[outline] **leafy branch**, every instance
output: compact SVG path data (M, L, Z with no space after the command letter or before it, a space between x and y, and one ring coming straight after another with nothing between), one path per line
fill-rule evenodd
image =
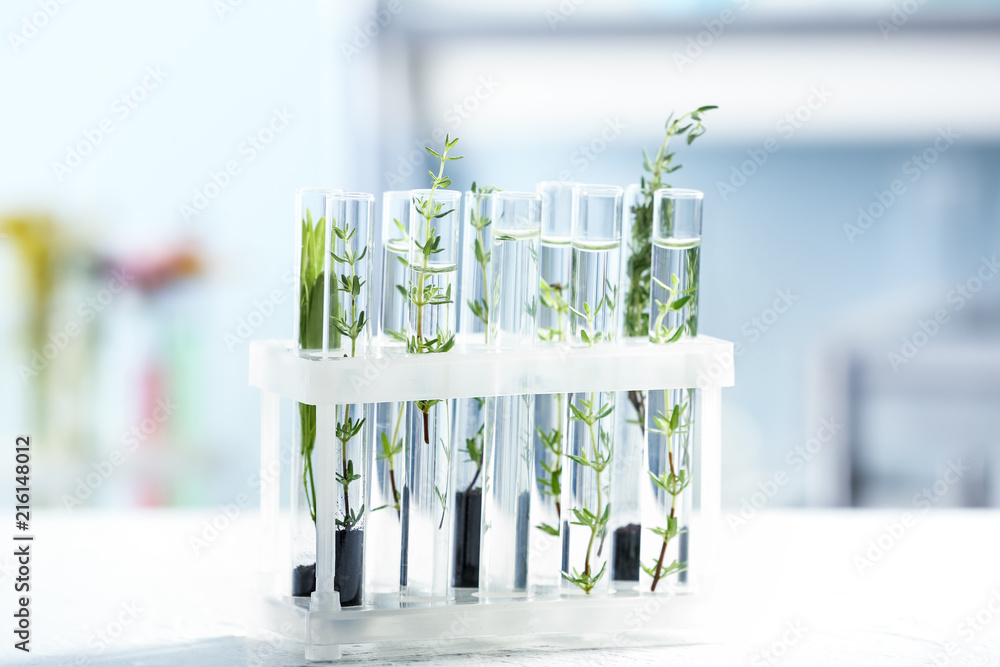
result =
M666 527L653 527L648 529L662 539L661 549L657 562L652 565L640 564L644 571L653 578L650 591L655 592L658 581L667 576L684 571L688 563L675 560L665 567L664 560L669 542L682 533L676 513L677 499L691 483L689 474L683 464L678 471L675 465L674 454L670 446L675 435L683 435L686 444L690 431L690 420L683 422L690 403L684 402L673 406L668 415L660 410L654 418L654 427L649 431L666 436L668 447L669 470L658 476L647 470L651 480L659 489L671 496L671 505Z
M497 192L498 188L494 186L486 186L478 189L474 181L471 186L474 201L470 214L470 223L476 233L474 241L474 250L476 261L479 266L484 294L487 286L487 275L491 252L487 247L488 243L486 229L492 222L490 218L480 214L479 209L480 200L485 196ZM481 320L484 326L488 328L489 320L489 306L485 296L475 299L469 299L467 303L472 313Z
M563 442L563 434L560 428L556 427L546 432L540 427L536 427L541 445L551 453L551 463L545 460L540 461L545 475L537 478L540 488L540 492L544 495L553 497L555 501L557 520L561 514L561 485ZM558 536L560 529L541 522L537 528L550 535ZM556 396L558 400L558 410L560 415L563 395Z
M344 409L344 419L336 424L335 436L340 443L342 464L342 471L335 474L335 481L342 486L344 501L343 519L336 520L336 524L348 529L357 524L364 512L364 505L356 514L350 508L349 485L362 478L360 474L355 473L353 462L348 456L348 445L361 431L365 423L366 419L351 420L351 405L346 405Z
M547 328L540 328L538 335L541 340L554 341L566 341L566 332L564 319L569 316L570 308L567 301L563 295L564 287L558 283L549 285L544 279L540 279L540 299L542 306L555 312L557 321L555 327Z
M396 456L402 453L403 447L403 439L399 437L399 429L403 416L404 404L400 403L399 411L397 415L391 439L385 432L381 433L381 451L378 455L378 459L387 461L389 472L391 489L393 496L393 505L399 517L401 509L400 504L400 495L396 485L394 460Z
M656 285L667 292L668 297L666 302L655 300L658 310L657 316L649 336L651 341L658 344L672 343L678 341L688 326L688 321L683 322L675 327L669 327L663 324L669 313L679 313L690 303L695 299L697 291L697 283L686 289L680 289L678 274L672 274L670 287L657 278L652 278Z
M330 251L331 256L339 263L349 266L349 274L340 274L340 280L336 287L337 291L346 293L350 300L350 319L339 313L332 314L331 319L334 328L342 335L351 339L351 357L356 356L356 342L368 320L364 311L358 312L358 306L357 302L366 281L360 279L357 273L356 264L364 258L368 250L367 245L359 252L350 247L350 242L357 230L348 228L346 222L342 228L334 224L332 229L337 239L341 240L344 245L343 255Z
M463 451L468 455L469 460L473 462L476 466L476 471L465 492L468 493L472 490L482 471L484 443L484 425L481 424L477 432L470 438L465 438L466 447Z
M423 345L423 316L425 306L445 305L452 302L450 285L443 294L438 286L426 286L430 259L436 254L443 252L442 239L437 233L434 221L452 213L454 209L442 210L443 204L434 201L434 194L440 188L447 188L452 182L443 172L447 162L461 159L463 156L448 156L449 151L458 143L458 137L453 140L446 136L443 153L438 153L428 147L424 147L427 152L441 161L437 175L432 171L427 171L432 179L432 186L427 197L417 197L416 207L424 221L425 228L422 241L414 239L414 244L420 253L421 264L416 285L411 284L408 294L410 301L416 306L417 316L415 340L410 351L418 353L441 352L449 339L453 341L454 336L439 330L434 349Z
M610 402L598 407L596 394L591 392L588 399L579 399L580 408L570 403L571 419L585 424L588 430L590 451L584 446L578 455L566 454L568 458L579 465L593 470L595 475L596 497L596 505L593 510L587 507L570 509L576 520L570 523L589 528L590 532L583 571L574 569L572 575L564 571L561 576L589 594L605 571L606 563L597 574L592 573L591 558L594 544L598 534L603 536L606 532L610 509L610 503L604 504L601 476L611 463L613 451L610 434L598 425L600 421L613 413L614 405Z
M323 263L325 239L325 216L314 222L310 212L307 208L306 216L301 222L301 245L299 295L299 321L298 342L301 349L317 349L322 346L323 324L323 302L324 282ZM306 502L312 521L316 522L316 496L312 458L316 437L316 406L299 403L300 438L300 450L303 460L302 482Z
M673 137L684 138L688 147L706 131L703 121L703 113L719 108L715 106L704 106L674 119L672 113L665 124L665 139L652 159L644 149L643 169L650 175L641 179L642 199L633 209L634 217L631 239L630 256L627 263L628 289L626 297L625 328L626 336L644 336L648 330L651 262L652 254L652 240L653 194L659 189L671 186L664 182L664 176L680 169L684 165L672 163L676 154L670 150L670 141Z

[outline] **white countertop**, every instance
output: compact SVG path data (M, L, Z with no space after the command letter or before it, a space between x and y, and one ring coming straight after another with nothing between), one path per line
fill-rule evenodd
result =
M411 660L384 664L578 665L587 664L753 665L899 665L1000 666L1000 511L911 511L905 526L902 511L763 511L735 531L726 524L716 615L723 642L696 646L562 651L512 651L450 656L415 654ZM192 540L217 513L168 510L120 513L76 510L72 515L58 510L33 514L32 609L33 630L31 658L12 648L10 628L5 629L0 663L55 665L304 665L294 649L245 638L255 624L255 513L244 512L196 555ZM9 548L0 557L3 616L11 626L13 559Z

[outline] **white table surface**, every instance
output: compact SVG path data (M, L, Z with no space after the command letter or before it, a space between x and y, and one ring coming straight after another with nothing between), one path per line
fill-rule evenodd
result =
M430 655L382 664L615 665L893 665L918 667L924 665L1000 666L1000 511L910 511L914 521L894 539L886 527L900 522L904 511L804 511L760 512L737 531L725 527L716 616L723 642L691 646L547 652L513 651L451 656ZM13 649L10 628L3 629L0 664L81 665L304 665L294 650L246 638L254 623L255 513L245 512L198 556L189 542L216 513L165 510L121 513L77 511L71 515L61 511L37 512L33 518L33 653L29 657ZM2 549L0 560L3 616L12 627L12 549ZM859 571L860 561L879 538L886 549L877 561ZM762 653L771 646L783 654L779 657Z

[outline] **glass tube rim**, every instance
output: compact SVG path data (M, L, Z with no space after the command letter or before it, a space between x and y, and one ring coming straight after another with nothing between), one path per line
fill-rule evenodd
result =
M328 199L336 201L344 201L367 202L374 205L375 198L374 194L362 192L335 192L327 195Z
M518 191L502 191L496 193L493 202L493 224L496 225L496 230L529 231L541 233L542 221L541 209L542 205L542 195L536 192ZM529 225L505 225L497 217L497 212L501 205L501 201L507 201L516 204L525 202L534 204L534 215Z
M328 188L306 187L296 188L295 194L298 196L305 194L318 194L333 195L342 194L343 190L339 188Z
M583 183L578 181L539 181L536 185L536 193L541 194L541 190L549 188L556 188L561 189L565 188L569 189L583 185Z
M604 184L581 184L577 186L581 195L597 197L624 196L624 190L621 186Z
M499 190L495 190L490 192L486 192L482 190L473 191L471 189L463 191L466 197L474 197L478 199L482 199L494 196L505 191ZM439 189L438 191L443 191Z
M542 197L541 193L524 191L499 191L493 194L498 198L510 199L515 201L532 200L541 203Z
M692 200L703 200L704 196L703 191L694 189L676 188L662 188L655 191L654 197L661 198L669 198L677 200L683 199Z

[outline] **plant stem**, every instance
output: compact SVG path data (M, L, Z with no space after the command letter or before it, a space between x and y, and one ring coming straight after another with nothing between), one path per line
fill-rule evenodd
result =
M562 438L567 439L568 425L564 423L563 400L565 395L561 394L557 394L557 417L560 433L563 434ZM556 456L555 466L552 474L554 478L558 474L561 480L562 464L562 458L561 453ZM561 519L561 499L556 497L555 502L557 513L557 519ZM560 323L560 331L561 329L561 321L562 315L560 311L559 315ZM565 451L565 442L562 447L562 451Z
M632 390L628 392L628 396L631 403L636 411L640 428L641 434L645 436L645 394L641 391Z
M390 479L395 508L397 511L397 517L399 517L401 509L399 500L400 500L395 480L395 474L393 460L391 453L388 458ZM398 441L398 431L403 418L405 403L400 403L393 432L391 447L394 447Z
M316 518L315 500L316 496L314 477L313 473L311 455L306 458L303 473L303 484L306 485L307 491L311 491L311 501L309 492L306 498L312 520L315 524Z
M442 179L444 174L445 160L441 160L438 176L432 184L429 196L425 202L423 214L426 222L425 243L429 243L433 234L432 223L434 217L432 208L434 194L438 187L438 182ZM429 262L429 255L425 252L423 255L422 268L418 280L418 292L420 295L421 302L417 304L417 330L416 335L419 342L423 342L422 328L423 318L423 289ZM425 443L427 442L426 429L426 413L425 416Z
M346 480L348 475L347 462L348 462L347 449L348 440L341 440L342 475ZM350 516L350 511L348 487L348 483L345 483L343 488L344 496L344 517L346 523ZM345 407L344 425L350 421L350 411L351 407L348 403Z
M660 579L664 560L669 540L669 530L670 522L668 519L668 530L665 532L660 554L657 563L654 578L651 587L651 592L655 592L657 584ZM672 451L668 452L671 478L675 475L674 459ZM669 519L675 519L675 514L676 500L677 496L672 495L671 509Z
M592 548L597 534L596 524L591 530L591 535L588 544L585 561L584 574L589 577L591 572L591 568L590 564ZM595 470L597 491L597 517L603 516L602 505L601 472ZM590 423L588 426L594 461L599 460L599 442L595 439L594 424ZM592 411L597 396L592 392L590 395L590 405Z
M394 497L394 502L395 508L397 512L397 518L399 518L401 510L399 499L399 494L396 487L395 476L394 469L390 466L390 480Z
M468 486L465 492L466 494L470 493L472 489L480 474L481 468L477 467L476 471L472 480Z

